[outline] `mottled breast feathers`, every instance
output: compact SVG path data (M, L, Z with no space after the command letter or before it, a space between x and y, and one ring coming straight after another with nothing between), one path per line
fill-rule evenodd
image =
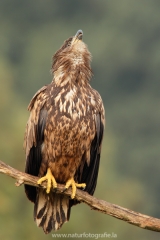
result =
M62 87L56 86L55 82L52 82L51 84L40 89L35 95L31 101L28 108L31 113L26 128L25 141L26 157L28 157L34 147L34 153L41 155L41 163L36 164L37 170L29 173L31 174L40 176L44 175L48 166L49 162L51 162L53 166L50 168L56 168L61 167L61 173L56 175L60 183L64 183L69 176L68 171L74 172L76 180L81 182L85 181L88 182L86 190L89 189L88 193L93 193L95 188L97 179L99 162L101 145L104 127L104 110L101 98L97 91L93 90L88 83L87 86L83 86L83 84L70 86L69 83ZM63 156L64 166L67 165L67 157L73 158L77 158L75 170L70 167L67 172L65 167L63 168L59 161L60 156ZM90 187L90 179L93 178L91 185ZM92 172L90 177L88 172ZM55 164L56 157L57 159Z

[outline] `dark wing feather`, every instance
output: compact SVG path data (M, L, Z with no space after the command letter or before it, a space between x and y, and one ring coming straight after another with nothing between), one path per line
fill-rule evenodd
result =
M32 175L37 176L38 176L41 163L42 160L41 147L42 144L44 139L44 131L46 122L47 112L46 110L42 109L40 112L40 114L38 124L36 127L36 146L32 146L32 148L31 148L28 156L26 161L25 172ZM36 187L25 185L25 191L27 195L28 198L33 202L35 202L36 198Z
M101 117L100 113L95 117L96 129L96 133L94 138L91 144L90 155L90 163L88 167L88 165L86 161L85 161L83 169L81 173L79 172L80 175L78 177L78 182L86 183L86 185L85 192L86 190L89 194L93 195L94 192L96 187L98 174L99 169L100 155L101 145L103 136L104 128L103 122L101 121Z
M40 163L42 159L41 158L40 150L39 147L32 147L30 151L30 153L28 157L27 156L25 171L26 173L36 176L38 176L38 172L40 167ZM28 185L24 185L26 194L29 200L33 202L37 201L36 200L36 188L32 186ZM33 162L33 158L34 160L34 165Z
M25 172L32 175L37 176L38 176L41 163L42 159L41 150L41 146L43 142L44 138L44 132L46 121L47 116L47 112L43 107L46 97L44 94L44 90L46 90L46 86L45 86L39 90L34 96L31 101L28 108L31 111L29 120L28 121L26 129L24 146L26 151L26 161ZM26 185L25 186L25 191L28 198L33 202L35 202L36 198L36 188L32 186ZM38 104L38 108L34 109L34 103ZM41 94L43 94L43 97L41 97Z

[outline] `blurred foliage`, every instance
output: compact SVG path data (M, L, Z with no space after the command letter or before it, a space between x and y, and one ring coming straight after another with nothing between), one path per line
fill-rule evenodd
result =
M24 131L28 116L27 105L30 99L39 88L52 80L49 71L51 64L51 58L54 53L62 44L65 39L73 35L79 29L84 30L84 40L88 45L93 57L92 67L94 74L92 86L98 90L102 96L105 104L107 121L97 188L95 195L100 198L145 214L160 218L159 200L160 196L159 189L160 149L159 145L160 133L160 113L159 109L160 101L160 83L159 79L160 73L160 32L159 28L160 16L159 12L160 4L158 0L148 1L150 0L130 1L123 0L115 1L108 1L84 0L78 1L70 0L66 1L62 0L57 1L45 0L26 1L14 0L0 0L0 7L0 87L0 159L20 170L24 170L25 156L22 148ZM51 239L51 235L45 236L41 229L37 228L33 220L33 206L26 198L23 189L14 187L14 181L5 176L1 175L0 188L1 195L0 200L0 237L7 240L28 239ZM119 239L128 239L132 240L139 239L159 239L159 234L149 231L140 229L113 218L91 210L83 204L73 207L70 222L65 224L59 233L105 233L116 233Z

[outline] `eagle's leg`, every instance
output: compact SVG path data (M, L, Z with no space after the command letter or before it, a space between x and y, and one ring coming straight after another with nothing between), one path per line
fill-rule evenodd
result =
M54 187L52 188L57 188L57 183L53 175L52 174L51 170L50 169L49 167L47 170L47 174L43 177L38 180L37 183L40 184L44 181L47 180L47 185L46 192L49 193L52 186Z
M84 183L79 184L75 182L73 178L71 178L66 182L65 189L68 189L71 185L72 189L71 199L74 199L76 192L76 188L78 187L79 188L83 188L83 190L86 186L86 184Z

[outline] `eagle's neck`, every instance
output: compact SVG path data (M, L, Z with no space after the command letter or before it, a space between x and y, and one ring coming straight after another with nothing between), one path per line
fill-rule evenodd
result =
M53 57L52 72L54 76L53 82L54 81L58 86L60 85L62 86L66 84L84 84L88 83L92 75L92 71L90 65L91 57L90 52L86 51L81 53L79 52L72 52L69 54L63 55L65 54L59 54L56 58L56 56Z
M92 73L91 69L83 66L78 66L75 68L69 68L69 69L64 71L63 67L58 68L58 70L54 72L54 78L53 80L57 86L63 86L67 84L75 85L81 85L88 84L89 81L92 75Z

